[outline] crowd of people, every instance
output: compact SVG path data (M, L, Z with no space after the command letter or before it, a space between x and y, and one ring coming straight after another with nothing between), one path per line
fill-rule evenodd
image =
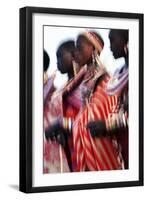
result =
M44 173L77 172L90 171L126 169L129 169L128 134L129 121L128 108L128 37L128 30L117 30L113 29L109 31L110 48L115 59L124 57L126 64L118 68L113 75L110 75L100 59L100 55L105 45L101 35L93 31L86 31L78 35L76 39L63 42L58 48L56 53L58 70L63 74L67 74L68 80L65 86L59 90L55 88L54 83L56 74L55 73L48 77L47 71L49 66L50 60L49 56L44 49L44 148L43 165Z

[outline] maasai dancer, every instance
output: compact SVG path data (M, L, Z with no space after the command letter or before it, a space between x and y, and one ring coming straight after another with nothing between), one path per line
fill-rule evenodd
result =
M55 74L54 74L50 77L48 77L48 73L47 73L50 63L50 58L47 52L46 51L45 49L43 52L43 65L44 75L43 79L44 85L43 93L44 99L44 105L45 103L47 98L49 98L55 89L53 82L54 82Z
M118 95L119 99L118 104L117 117L117 121L115 121L115 127L114 129L116 133L116 136L120 145L125 166L125 169L128 169L128 118L128 30L111 30L109 34L110 43L110 47L112 52L115 59L122 57L126 58L125 59L125 63L121 68L117 69L113 76L108 83L106 90L107 93L112 96L113 95Z
M62 150L56 142L47 141L44 136L44 163L43 170L44 168L44 173L52 172L65 171L69 171L69 169L64 151L62 153ZM44 49L43 58L44 77L44 88L43 92L44 100L44 130L46 131L49 125L46 115L48 112L48 103L51 99L52 94L55 92L54 82L55 76L55 72L52 76L48 77L47 71L50 63L50 59L49 56L45 50ZM64 161L64 165L63 163Z
M53 149L55 155L59 152L58 149L61 144L62 146L62 154L65 157L61 159L64 165L64 169L62 166L62 171L66 172L68 171L72 171L76 168L76 164L74 161L74 155L72 154L73 148L73 141L71 131L71 126L72 122L77 114L81 104L80 101L79 96L72 92L77 86L82 79L83 75L86 71L85 69L78 73L78 68L74 60L74 54L75 46L74 41L67 41L60 45L57 51L57 66L61 73L67 73L69 80L68 84L60 91L55 91L50 100L45 107L45 111L44 120L48 122L46 128L45 126L46 132L45 136L48 142L46 143L45 148L44 156L45 170L47 172L51 172L50 167L56 163L55 170L53 171L60 172L59 166L57 169L57 165L60 166L61 160L58 155L55 160L52 155L52 161L50 154L51 149ZM53 143L57 146L53 148ZM77 78L73 78L75 74ZM69 95L71 97L68 99ZM68 163L68 168L67 166Z
M86 32L78 36L77 43L77 47L79 51L79 57L77 57L77 62L81 65L87 64L87 73L85 77L82 85L83 97L83 107L81 111L77 116L75 121L73 125L74 145L76 153L77 165L77 171L85 171L104 170L123 169L123 161L120 152L118 148L116 139L111 137L103 132L104 129L103 124L106 125L106 129L108 129L110 124L106 123L110 112L117 102L117 96L110 97L104 90L109 79L109 77L103 65L100 61L99 57L104 45L102 38L97 34L93 32ZM90 131L91 122L99 121L99 130L96 136Z

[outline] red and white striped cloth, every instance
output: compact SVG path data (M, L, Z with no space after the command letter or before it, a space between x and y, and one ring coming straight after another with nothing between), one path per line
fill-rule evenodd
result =
M107 136L97 137L92 137L89 130L86 127L87 123L91 121L101 120L105 122L107 127L108 127L107 119L111 113L112 109L114 110L114 108L118 103L118 97L116 96L110 96L106 93L104 89L110 77L106 76L105 75L105 79L101 81L101 82L97 87L90 101L91 102L87 104L84 109L80 111L73 125L73 129L74 145L76 155L77 163L77 171L82 171L89 170L89 171L122 169L124 167L122 157L117 144L117 141L111 137Z
M68 97L63 99L63 95L66 93L69 93L74 89L81 83L82 79L86 72L86 68L84 66L80 71L75 78L68 83L63 90L53 92L49 99L47 99L45 104L44 105L44 130L46 130L59 119L63 119L63 117L67 118L71 118L73 122L75 118L81 105L81 102L79 93L79 89L73 91L69 98ZM67 154L66 149L65 149L55 142L54 142L50 140L46 141L45 137L44 139L44 173L63 172L69 172L70 170L68 164L68 159L66 155ZM73 152L73 143L72 134L69 138L68 142L69 146L69 150L68 155L69 153L71 154L72 166L72 171L75 171L76 167L76 163ZM62 160L61 157L61 152L62 150Z
M43 165L43 169L44 173L50 173L69 172L70 170L68 164L68 163L64 149L64 148L55 141L51 141L50 139L47 141L44 136L44 141L43 145L44 147L43 156L44 160ZM44 106L44 130L47 130L54 122L58 120L58 118L62 117L63 115L62 95L62 94L63 93L54 91L55 92L51 93L50 94L51 90L48 90L48 94L44 93L44 97L47 97L43 100L45 101ZM52 85L47 85L51 88ZM51 84L54 82L48 82Z

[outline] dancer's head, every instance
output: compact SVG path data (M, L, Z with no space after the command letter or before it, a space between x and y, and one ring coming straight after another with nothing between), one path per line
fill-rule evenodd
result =
M81 34L80 34L77 39L76 44L77 50L78 52L76 58L77 61L80 66L84 66L83 65L92 63L92 55L95 49L100 56L100 54L103 48L104 44L104 42L102 38L98 33L94 32L85 32Z

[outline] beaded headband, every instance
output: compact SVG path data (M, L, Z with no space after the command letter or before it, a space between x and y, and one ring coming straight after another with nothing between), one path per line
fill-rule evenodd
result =
M94 32L84 32L83 34L94 46L96 50L97 50L100 54L103 48L103 45L101 41L96 35Z

